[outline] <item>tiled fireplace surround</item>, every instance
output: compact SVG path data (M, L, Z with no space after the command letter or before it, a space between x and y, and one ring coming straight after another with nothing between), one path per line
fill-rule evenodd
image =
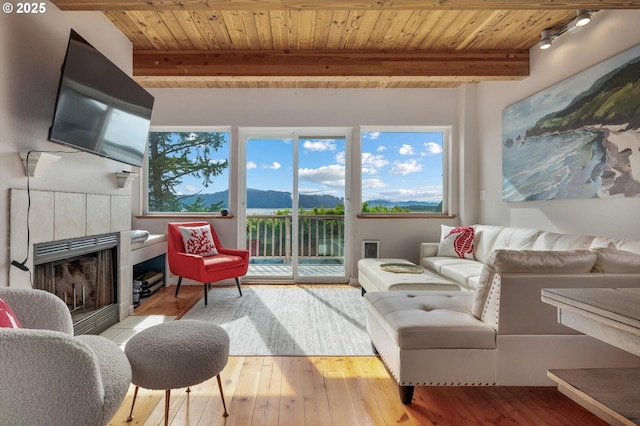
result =
M130 260L131 199L129 195L119 195L40 191L31 190L30 226L30 240L27 247L27 219L28 195L26 190L10 189L10 245L9 250L10 260L23 261L28 251L29 256L25 265L33 272L33 244L119 232L120 240L118 259L118 303L120 320L126 318L133 311L132 296L132 267ZM8 270L10 287L31 288L30 274L12 266Z

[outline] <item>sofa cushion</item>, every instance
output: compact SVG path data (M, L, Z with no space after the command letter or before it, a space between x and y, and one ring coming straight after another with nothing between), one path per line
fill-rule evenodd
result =
M464 259L473 259L474 227L470 226L460 227L452 227L444 225L441 225L441 235L437 255L440 257L456 257Z
M532 248L536 239L542 232L536 229L485 225L475 225L474 255L476 260L484 263L492 252L497 249L528 250Z
M442 266L440 273L445 277L459 283L463 287L471 289L475 289L470 282L470 279L474 277L479 277L483 267L482 263L473 261L462 264Z
M591 250L546 251L538 250L511 250L497 249L490 255L481 271L478 288L476 289L473 307L473 313L476 318L480 319L487 299L493 283L498 275L508 273L565 273L569 274L584 273L589 273L595 264L596 260L596 253Z
M457 266L469 264L477 264L481 266L482 263L472 260L449 257L431 257L423 258L421 262L422 266L441 275L443 267L452 266L456 267Z
M594 238L595 237L589 236L574 235L546 232L542 232L536 239L531 249L534 250L564 250L587 249L591 248L591 244Z
M632 252L640 254L640 240L633 240L617 239L602 237L595 237L591 245L591 248L597 248L610 247L612 243L615 249L622 250Z
M469 293L459 293L416 291L366 293L367 317L373 317L385 330L401 349L451 348L480 349L496 349L496 330L473 317L470 311L473 295Z
M593 272L604 273L640 273L640 254L608 247L606 248L599 248L593 249L597 256L595 264L593 267Z

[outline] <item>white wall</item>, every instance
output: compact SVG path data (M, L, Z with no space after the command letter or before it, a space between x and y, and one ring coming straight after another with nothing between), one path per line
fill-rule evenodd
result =
M237 129L247 127L352 127L352 157L357 164L353 169L351 177L353 194L359 194L360 183L359 152L359 126L378 125L394 126L399 125L413 126L420 125L452 125L457 129L459 125L459 91L451 89L395 90L343 89L309 89L305 90L289 89L159 89L150 91L155 97L152 125L232 126L232 157L237 150ZM418 246L421 241L439 239L441 219L418 219L400 220L378 219L356 219L353 211L353 233L350 243L355 256L351 265L353 277L357 272L354 265L361 255L361 240L372 239L381 241L381 257L399 257L418 261ZM237 222L233 219L220 219L216 228L225 244L237 244ZM133 225L157 232L164 232L166 220L154 219L134 219ZM238 189L237 179L232 179L229 193L234 194ZM454 155L458 155L457 130L454 130ZM351 206L359 206L359 200L353 198ZM232 212L238 210L237 206L229 205ZM457 219L448 219L444 222L454 223ZM453 205L458 206L457 194ZM232 158L231 164L232 176L234 167Z
M531 77L519 82L479 83L477 103L479 154L480 163L479 188L487 191L487 199L480 202L478 219L480 223L531 227L552 231L636 239L640 238L640 226L637 221L640 210L640 198L558 200L512 203L503 203L501 191L501 113L504 108L626 50L640 43L640 10L602 11L594 16L591 24L576 33L568 33L555 40L552 48L542 51L535 47L531 49Z
M26 189L27 181L18 153L33 150L66 151L44 177L30 179L30 187L35 190L77 192L120 195L130 194L131 189L118 189L113 172L132 169L116 161L107 160L84 153L71 153L69 149L47 141L48 131L52 118L60 71L67 45L70 29L73 28L124 70L130 73L132 66L132 45L101 12L61 12L53 4L46 2L46 13L24 15L0 13L0 138L0 189L2 193L0 200L0 277L0 286L6 286L10 261L8 247L10 227L9 208L9 188Z

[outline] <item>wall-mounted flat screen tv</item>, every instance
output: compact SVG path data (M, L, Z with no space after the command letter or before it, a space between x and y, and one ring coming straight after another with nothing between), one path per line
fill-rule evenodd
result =
M141 167L146 150L148 134L154 98L131 78L72 29L63 65L55 106L53 121L49 131L49 140L128 164Z

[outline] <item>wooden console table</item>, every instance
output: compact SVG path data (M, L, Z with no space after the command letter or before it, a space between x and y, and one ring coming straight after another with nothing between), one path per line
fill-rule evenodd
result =
M597 289L542 289L542 301L558 308L558 319L560 323L636 355L640 357L640 288ZM548 370L548 377L557 382L559 391L611 424L634 425L640 424L640 368L599 368L591 369Z

